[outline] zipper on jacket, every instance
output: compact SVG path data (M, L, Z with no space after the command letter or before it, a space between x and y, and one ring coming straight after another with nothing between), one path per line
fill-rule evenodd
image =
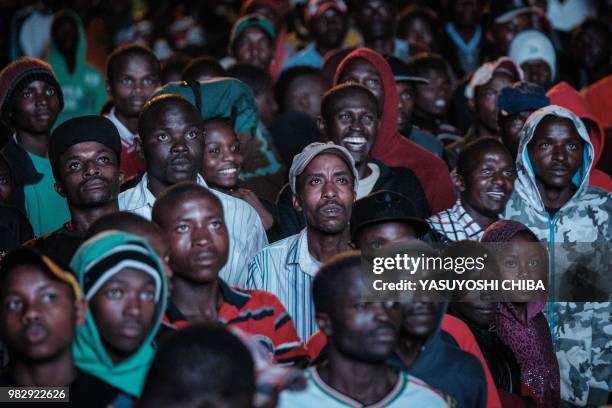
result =
M549 320L548 318L549 328L551 333L551 337L554 345L555 338L554 327L554 313L555 291L555 266L554 262L555 258L555 241L554 226L559 214L559 211L557 211L551 220L549 213L547 215L549 222L549 241L550 245L549 264L550 281L549 286L553 290L548 292L551 293L548 303L549 304L548 308Z

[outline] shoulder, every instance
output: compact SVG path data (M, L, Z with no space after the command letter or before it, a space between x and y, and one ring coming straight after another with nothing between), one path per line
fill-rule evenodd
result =
M241 199L234 197L214 189L209 188L210 191L218 197L222 204L225 210L231 212L235 214L241 214L249 218L258 216L256 210L249 204L245 201ZM246 221L243 218L242 222Z
M435 407L448 407L441 393L418 378L405 372L401 373L405 376L406 385L402 393L402 397L406 400L405 402L414 404L418 403L422 406Z
M286 253L295 245L299 238L301 234L296 234L275 242L264 247L256 257L264 256L268 256L277 255L281 254Z

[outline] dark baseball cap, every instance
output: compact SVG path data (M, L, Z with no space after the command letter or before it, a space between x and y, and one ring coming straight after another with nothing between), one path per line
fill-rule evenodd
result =
M386 56L385 58L389 65L393 74L394 80L397 82L407 81L418 82L428 84L429 82L426 78L420 77L415 74L411 66L400 59L394 56Z
M536 8L529 6L524 0L492 0L490 4L490 15L492 22L502 24L511 21L515 16L526 13L535 12Z

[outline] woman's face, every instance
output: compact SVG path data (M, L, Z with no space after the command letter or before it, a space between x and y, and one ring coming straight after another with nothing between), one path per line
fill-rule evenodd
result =
M215 121L205 125L205 140L202 167L203 178L212 186L216 186L226 188L232 188L236 186L239 176L243 158L240 152L240 143L235 133L229 124L224 123L220 121Z

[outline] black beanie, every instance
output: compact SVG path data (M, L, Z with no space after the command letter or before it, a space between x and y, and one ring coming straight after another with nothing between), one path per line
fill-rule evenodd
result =
M121 152L122 147L120 136L115 126L110 120L105 117L96 115L90 115L73 118L68 120L60 125L52 132L48 149L49 158L56 181L60 181L59 160L60 156L73 145L84 142L97 142L107 147L115 152L118 164L120 164Z

